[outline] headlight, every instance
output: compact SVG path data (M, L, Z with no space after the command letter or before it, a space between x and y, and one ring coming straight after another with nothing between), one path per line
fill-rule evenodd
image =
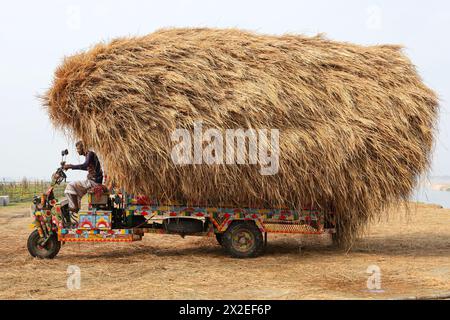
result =
M40 197L36 196L34 196L32 202L35 206L39 203L40 203Z

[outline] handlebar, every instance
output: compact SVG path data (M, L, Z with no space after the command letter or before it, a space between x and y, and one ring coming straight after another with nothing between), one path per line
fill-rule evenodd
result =
M65 158L68 154L68 150L66 149L61 152L62 159L60 163L60 166L52 176L52 183L53 185L57 184L58 185L62 183L64 181L66 181L67 177L66 173L64 171L64 167L66 163Z

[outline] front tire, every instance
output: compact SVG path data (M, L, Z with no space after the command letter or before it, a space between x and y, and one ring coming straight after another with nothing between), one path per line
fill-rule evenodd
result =
M253 222L239 221L230 226L223 235L222 244L231 256L237 258L247 258L260 256L264 249L264 242L262 233Z
M61 247L61 242L57 240L56 235L52 235L44 245L42 245L42 239L39 234L37 230L34 230L30 235L27 242L27 247L29 252L31 256L36 257L42 259L53 259L58 253Z

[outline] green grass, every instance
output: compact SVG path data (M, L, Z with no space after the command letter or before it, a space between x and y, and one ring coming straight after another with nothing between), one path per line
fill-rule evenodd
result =
M0 196L8 195L11 204L31 201L35 195L39 196L43 193L46 192L50 185L50 182L46 181L29 181L26 179L21 180L23 181L17 182L12 182L0 181ZM60 198L63 196L65 185L60 185L55 187L54 192L56 198Z

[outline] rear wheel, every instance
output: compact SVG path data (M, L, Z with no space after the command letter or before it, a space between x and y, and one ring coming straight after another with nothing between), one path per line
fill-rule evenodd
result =
M262 233L253 222L239 221L232 224L223 235L222 240L222 244L224 247L232 257L243 258L255 257L261 254L264 249L264 242Z
M61 242L57 240L56 235L52 235L44 245L43 240L39 235L38 231L34 230L30 235L28 239L27 244L28 250L31 256L43 259L53 259L57 255L59 251L61 246Z

